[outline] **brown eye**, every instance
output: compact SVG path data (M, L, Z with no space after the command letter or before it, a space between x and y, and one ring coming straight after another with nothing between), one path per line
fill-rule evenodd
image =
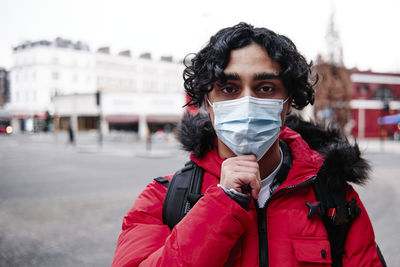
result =
M274 88L269 86L263 86L259 88L259 91L263 93L270 93L274 91Z
M223 92L227 94L231 94L236 92L236 89L233 87L227 86L225 87L224 87L220 90Z

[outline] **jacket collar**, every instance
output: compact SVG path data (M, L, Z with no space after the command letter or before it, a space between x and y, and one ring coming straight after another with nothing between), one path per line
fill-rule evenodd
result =
M288 116L285 123L286 127L284 127L279 138L289 145L293 158L293 165L288 175L288 179L281 185L290 186L289 182L298 183L317 174L333 187L342 186L347 182L352 182L358 184L364 184L367 180L370 167L367 161L362 158L357 144L350 144L346 138L341 135L339 130L334 128L330 128L310 122L306 122L295 116ZM219 157L216 148L216 136L209 116L206 113L200 112L196 114L185 113L178 127L178 138L184 150L192 152L191 158L202 167L219 178L220 171L220 167L224 159Z

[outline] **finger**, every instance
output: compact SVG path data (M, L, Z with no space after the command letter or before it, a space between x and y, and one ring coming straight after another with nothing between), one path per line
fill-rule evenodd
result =
M238 160L251 161L257 162L257 159L255 155L251 154L247 155L243 155L234 157L234 159Z
M240 186L245 185L249 185L252 190L255 189L257 193L260 190L261 186L261 180L259 179L259 175L256 173L235 173L235 176L234 183L238 184Z
M242 185L240 186L238 185L230 187L232 188L239 192L247 195L252 198L257 199L259 198L260 187L257 187L253 188L248 184L246 185Z
M232 160L228 159L223 162L223 166L238 166L236 165L251 167L259 168L258 162L244 159L238 159Z
M251 155L241 155L243 156L238 156L225 159L224 162L252 162L257 163L256 158L255 156Z
M259 190L255 189L252 189L251 192L251 196L255 199L257 200L259 198L259 194L260 190L258 189Z
M259 166L257 162L247 161L238 161L234 163L236 165L246 167L255 168L259 169Z
M234 172L247 173L252 173L257 174L259 173L259 169L258 166L251 166L235 165L237 166L232 166L232 168L231 168Z
M260 182L257 180L251 180L249 185L250 185L251 190L251 194L254 199L258 199L260 190L261 188L261 182Z

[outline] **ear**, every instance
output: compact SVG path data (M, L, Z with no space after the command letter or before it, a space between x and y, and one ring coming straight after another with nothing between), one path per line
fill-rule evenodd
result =
M287 102L287 106L286 115L290 114L292 106L292 102L293 100L290 96L290 98Z

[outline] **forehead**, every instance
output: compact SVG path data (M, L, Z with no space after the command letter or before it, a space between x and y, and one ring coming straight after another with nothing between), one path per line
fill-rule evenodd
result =
M266 50L261 46L254 43L239 49L232 50L230 53L230 58L227 66L224 70L225 73L236 73L242 76L253 75L257 73L268 73L276 75L279 75L280 68L279 64L271 59L268 54Z

